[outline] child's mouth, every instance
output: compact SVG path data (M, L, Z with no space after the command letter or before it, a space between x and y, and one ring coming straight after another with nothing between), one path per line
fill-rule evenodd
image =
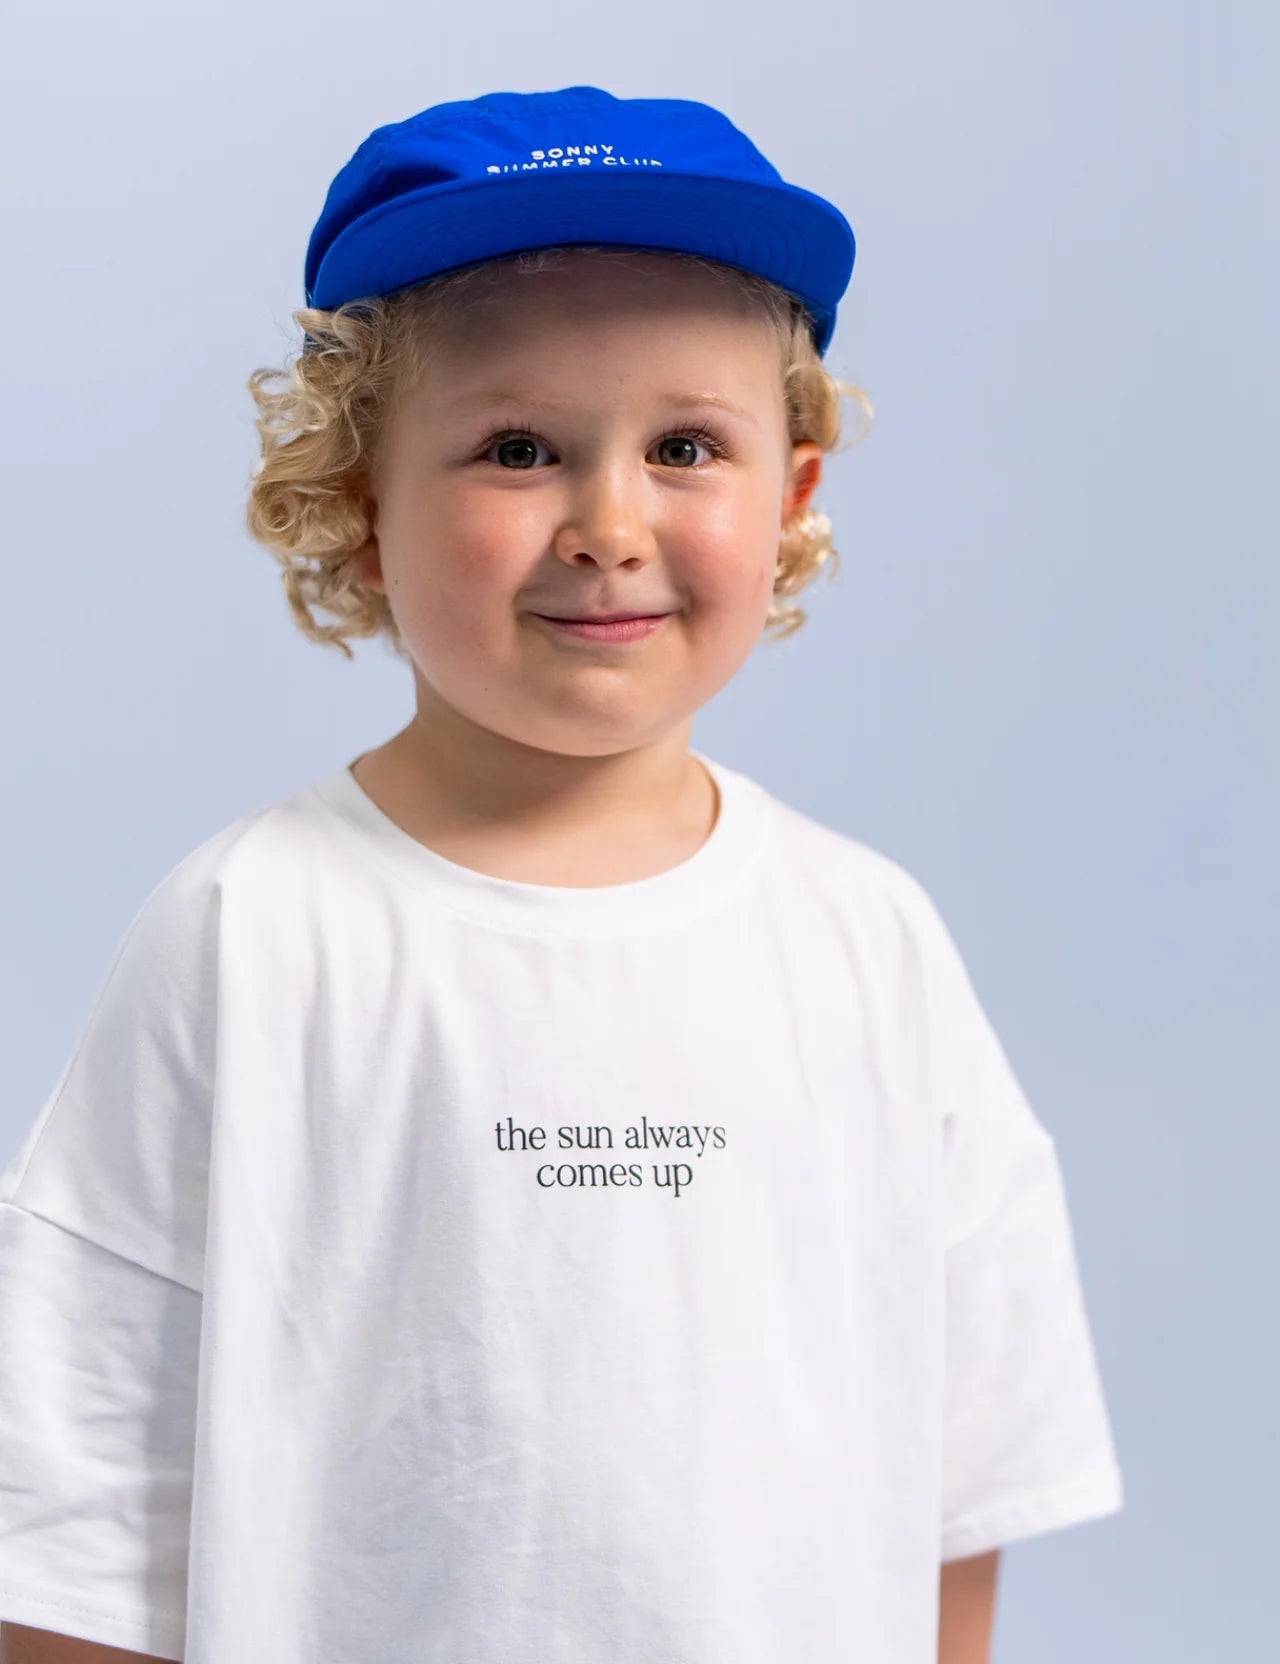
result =
M617 620L606 623L581 620L556 619L534 614L561 632L590 640L613 642L627 642L641 639L653 634L670 614L666 614Z

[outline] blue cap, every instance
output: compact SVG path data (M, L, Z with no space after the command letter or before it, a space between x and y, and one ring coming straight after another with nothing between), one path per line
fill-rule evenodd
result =
M371 132L334 179L306 250L306 305L329 310L347 301L388 294L436 276L529 249L582 243L696 254L760 275L797 297L812 316L817 353L825 354L853 268L856 244L852 229L838 209L814 193L790 184L729 119L708 104L682 99L620 99L594 86L533 93L501 92L439 105Z

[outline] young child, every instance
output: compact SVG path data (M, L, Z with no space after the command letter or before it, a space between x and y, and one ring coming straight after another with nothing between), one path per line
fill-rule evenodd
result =
M290 369L253 376L262 443L248 523L280 559L293 616L313 641L382 635L413 672L416 714L391 740L215 833L162 878L129 925L78 1043L0 1185L0 1611L15 1649L32 1630L202 1664L929 1664L940 1646L940 1568L1122 1507L1121 1480L1087 1324L1055 1142L1028 1106L936 906L893 859L790 808L750 777L688 747L692 720L770 630L804 619L784 604L834 554L813 494L839 433L839 384L822 363L854 262L854 235L834 206L790 183L713 107L575 88L449 103L372 132L334 179L307 250L303 348Z

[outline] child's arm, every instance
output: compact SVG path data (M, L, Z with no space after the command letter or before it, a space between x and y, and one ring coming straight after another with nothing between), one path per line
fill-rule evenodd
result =
M940 1569L940 1602L938 1664L989 1664L1000 1549L943 1563Z
M153 1655L146 1655L5 1621L0 1624L0 1664L169 1664Z

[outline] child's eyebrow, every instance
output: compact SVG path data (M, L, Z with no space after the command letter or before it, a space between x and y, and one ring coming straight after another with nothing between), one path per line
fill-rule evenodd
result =
M518 389L486 389L468 394L447 403L454 413L501 404L516 404L534 408L553 410L568 402L538 397ZM683 392L660 395L660 403L678 409L692 409L707 406L718 408L758 425L758 419L755 414L722 395L709 392L701 393Z

